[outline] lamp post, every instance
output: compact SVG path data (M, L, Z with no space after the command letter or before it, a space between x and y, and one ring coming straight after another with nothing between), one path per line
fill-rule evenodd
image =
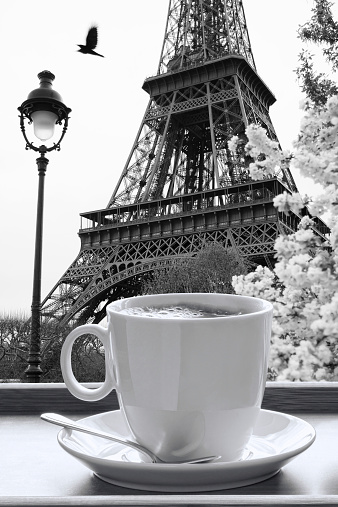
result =
M27 382L39 382L42 374L41 366L41 339L40 335L41 319L41 279L42 257L43 219L44 195L44 182L48 161L45 154L54 150L59 151L61 142L67 130L70 110L63 104L61 96L52 87L52 83L55 77L50 71L43 71L37 75L40 80L39 88L32 91L18 109L20 113L20 127L26 142L26 150L32 149L41 155L36 159L39 179L38 190L35 248L32 303L31 308L31 335L28 366L25 371ZM44 143L53 137L56 123L63 126L59 141L49 148L43 143L37 148L27 137L24 120L28 120L28 124L33 124L34 134L40 141Z

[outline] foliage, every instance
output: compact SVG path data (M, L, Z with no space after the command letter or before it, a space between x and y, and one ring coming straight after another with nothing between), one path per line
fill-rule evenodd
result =
M314 70L313 55L308 51L304 49L299 56L299 67L296 69L296 73L302 84L301 88L306 94L312 102L320 106L324 105L328 97L338 94L338 88L334 82L326 77L324 73L319 73Z
M291 165L298 167L302 176L311 177L317 183L324 185L325 189L321 195L307 201L308 208L313 215L321 215L329 212L331 231L330 245L320 240L313 220L306 214L301 220L297 231L292 234L279 236L275 244L277 261L274 272L260 266L252 273L232 278L235 293L262 297L274 303L274 319L270 363L270 367L277 380L338 380L338 171L338 96L328 98L325 108L312 104L306 108L300 134L294 146ZM275 174L285 162L288 157L267 136L265 131L257 125L247 127L248 143L245 150L254 158L249 167L252 179L268 177ZM285 192L274 198L274 204L280 212L301 214L304 203L300 195Z
M331 8L333 4L327 0L315 0L315 5L312 11L312 16L310 20L299 28L298 34L300 39L304 42L311 42L321 47L323 56L331 66L333 71L336 71L338 67L338 23L334 21L332 14ZM300 65L296 70L297 77L301 80L301 89L305 93L312 103L318 106L324 106L328 97L338 94L338 88L335 82L327 78L324 73L319 73L314 70L313 56L308 50L303 49L299 56Z
M30 322L25 315L2 315L0 319L0 382L19 381L25 382L25 371L28 365L28 361L30 337ZM41 327L41 367L43 374L41 378L41 382L63 382L60 366L60 354L63 341L72 329L69 325L61 327L56 321L43 321ZM101 343L90 335L86 335L74 343L72 359L74 374L79 381L95 382L104 380L104 351Z
M0 320L0 377L7 380L12 379L21 380L22 376L22 371L26 368L27 364L29 336L30 328L26 318L22 315L17 314L12 316L4 315Z
M231 248L226 250L220 243L208 243L200 250L195 257L180 258L168 268L156 270L150 278L144 282L142 294L151 294L187 292L209 292L230 293L234 292L231 282L233 274L243 274L247 272L247 266L244 260Z

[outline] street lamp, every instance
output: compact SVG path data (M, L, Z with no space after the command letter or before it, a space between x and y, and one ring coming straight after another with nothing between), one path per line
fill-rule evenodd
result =
M26 150L32 149L41 155L36 159L39 179L38 194L36 228L33 286L33 290L31 310L31 337L26 378L28 382L39 382L42 374L41 365L41 340L40 336L41 316L41 278L42 256L43 216L44 192L44 179L48 162L45 153L55 150L60 151L60 144L66 132L68 124L70 109L65 106L59 93L52 89L52 83L55 77L50 71L43 71L37 75L40 80L39 88L32 91L18 109L20 113L20 127L26 142ZM38 147L28 140L25 128L25 120L28 120L28 124L33 124L35 137L43 143ZM53 146L47 147L44 143L54 136L55 124L62 125L63 121L63 126L60 138Z

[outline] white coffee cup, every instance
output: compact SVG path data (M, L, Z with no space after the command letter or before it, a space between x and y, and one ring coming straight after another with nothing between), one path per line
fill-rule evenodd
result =
M61 351L61 368L66 386L73 395L83 400L94 401L104 398L112 389L116 389L120 405L134 438L164 460L170 462L210 455L221 455L223 461L240 460L251 435L259 413L265 388L272 319L272 304L261 299L234 295L209 293L190 293L140 296L116 301L107 306L108 328L93 324L79 326L67 336ZM80 336L89 333L95 335L101 340L105 350L106 377L102 386L97 389L88 389L78 383L73 374L71 363L71 352L74 341ZM163 306L195 305L218 310L226 309L240 314L210 318L166 318L142 316L125 313L136 307Z

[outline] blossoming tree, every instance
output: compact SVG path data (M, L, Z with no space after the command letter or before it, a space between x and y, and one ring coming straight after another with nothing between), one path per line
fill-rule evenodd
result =
M279 211L288 214L291 210L297 213L306 205L311 216L330 216L326 221L331 229L330 242L322 242L313 230L314 222L308 215L303 216L295 233L278 237L275 244L277 262L273 272L267 268L260 266L250 274L232 277L235 293L262 297L274 303L274 316L270 360L270 379L299 381L320 380L338 380L338 100L337 89L332 81L314 73L311 60L306 60L308 56L304 51L300 57L301 65L296 74L303 79L303 90L307 96L303 104L304 115L298 138L294 143L292 154L282 151L277 143L269 139L263 129L256 125L250 125L245 132L248 140L244 150L253 160L249 168L252 179L261 179L275 175L277 170L285 164L299 169L300 174L322 185L323 191L321 195L311 198L285 192L274 199L274 204ZM329 49L324 48L324 54L334 70L338 67L338 25L333 21L330 8L331 4L325 0L316 0L311 21L302 27L299 32L302 39L329 43ZM235 153L242 141L234 136L228 147Z

